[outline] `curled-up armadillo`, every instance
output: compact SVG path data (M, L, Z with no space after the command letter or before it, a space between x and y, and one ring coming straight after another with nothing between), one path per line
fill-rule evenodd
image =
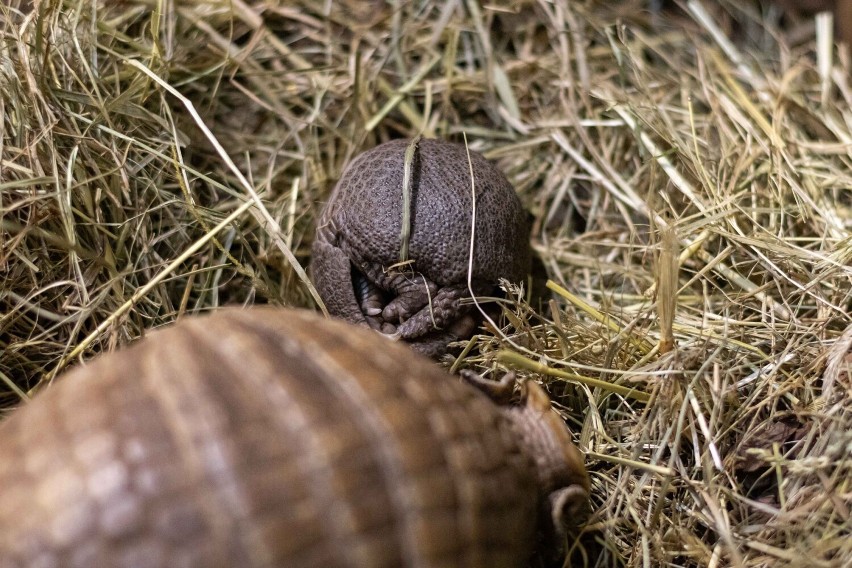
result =
M415 143L408 140L391 140L357 156L346 168L321 213L312 250L311 272L315 285L330 314L353 323L368 326L408 342L414 349L431 356L440 356L450 342L470 337L480 319L468 297L494 295L501 278L514 283L523 282L530 270L529 222L514 188L499 169L477 152L469 151L462 145L436 139L422 139ZM412 148L410 164L410 230L408 261L400 264L403 220L406 212L403 195L407 151Z
M579 453L542 390L530 382L521 404L499 406L483 379L460 380L380 335L310 313L283 309L224 310L212 316L191 318L74 371L0 424L0 566L43 567L339 567L523 566L542 531L571 525L588 501L588 479Z

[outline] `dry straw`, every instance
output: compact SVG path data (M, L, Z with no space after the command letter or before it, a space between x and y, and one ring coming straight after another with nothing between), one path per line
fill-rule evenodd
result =
M498 329L482 329L454 365L497 376L510 367L527 379L543 381L589 457L595 515L569 549L569 566L840 566L852 564L852 267L852 93L848 53L825 40L832 27L767 3L690 1L678 8L647 1L510 0L484 3L465 0L379 1L252 0L170 1L10 0L0 6L0 276L0 406L13 407L67 363L116 347L176 318L231 304L267 303L314 306L299 268L307 263L317 210L352 156L390 137L435 136L462 139L500 164L534 216L533 244L544 266L528 292L509 287Z

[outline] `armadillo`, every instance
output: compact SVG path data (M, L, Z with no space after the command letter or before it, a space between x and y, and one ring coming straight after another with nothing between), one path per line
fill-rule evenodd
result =
M371 331L304 311L269 308L222 309L213 315L191 317L71 371L0 423L0 567L353 567L524 566L542 534L554 534L578 521L588 501L589 483L582 456L543 390L532 382L525 383L520 401L504 402L492 380L453 377L427 359Z
M463 145L436 139L423 139L412 146L409 261L400 264L404 203L405 157L412 141L400 139L387 142L357 156L346 168L321 213L313 246L311 272L317 289L331 315L362 325L368 326L408 342L416 350L437 358L452 341L469 337L476 327L478 313L465 298L494 295L502 278L514 283L524 282L530 270L531 255L528 218L511 183L495 165Z

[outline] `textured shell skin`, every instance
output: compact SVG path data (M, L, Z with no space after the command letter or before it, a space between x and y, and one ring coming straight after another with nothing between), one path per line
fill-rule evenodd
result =
M465 298L494 295L501 277L516 283L525 281L531 265L528 218L512 186L500 170L482 156L458 144L436 139L418 140L411 165L411 231L408 258L411 262L400 265L405 159L410 140L394 140L380 145L356 157L345 169L320 216L312 249L310 272L317 290L331 315L408 341L417 351L436 358L445 352L448 344L471 336L479 318ZM471 220L475 218L474 250L471 258ZM475 203L472 197L471 168L476 192Z
M255 308L248 310L223 310L212 316L189 318L170 328L154 332L131 347L74 370L0 424L0 566L260 567L523 566L531 555L539 495L531 460L524 456L506 417L490 399L407 349L373 333L308 313L283 309Z
M412 207L410 254L418 271L440 286L463 282L467 279L472 208L470 174L466 147L437 139L421 139L412 168ZM356 261L385 267L399 263L404 157L409 140L401 139L384 143L356 157L343 173L325 209L321 223L332 223L339 238ZM477 213L473 271L473 278L495 283L502 277L514 282L522 281L529 270L530 258L528 225L525 212L512 186L500 171L477 152L471 151L470 156L476 188Z

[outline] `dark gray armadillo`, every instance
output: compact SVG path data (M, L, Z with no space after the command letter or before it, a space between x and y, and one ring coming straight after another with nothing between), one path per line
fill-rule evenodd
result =
M501 277L515 283L524 282L530 270L531 255L528 218L510 182L494 164L462 145L436 139L421 139L414 147L411 163L410 264L400 264L405 158L411 140L392 140L361 154L348 165L327 202L318 221L311 265L312 278L331 315L404 339L421 352L438 357L452 341L469 337L476 327L480 313L465 298L494 295ZM471 233L475 204L475 235ZM471 237L475 246L471 256Z
M523 404L500 406L488 395L381 335L307 312L255 307L190 318L73 371L0 424L0 567L36 567L344 567L523 566L530 554L542 519L570 524L588 498L588 480L580 454L540 387L529 384Z

